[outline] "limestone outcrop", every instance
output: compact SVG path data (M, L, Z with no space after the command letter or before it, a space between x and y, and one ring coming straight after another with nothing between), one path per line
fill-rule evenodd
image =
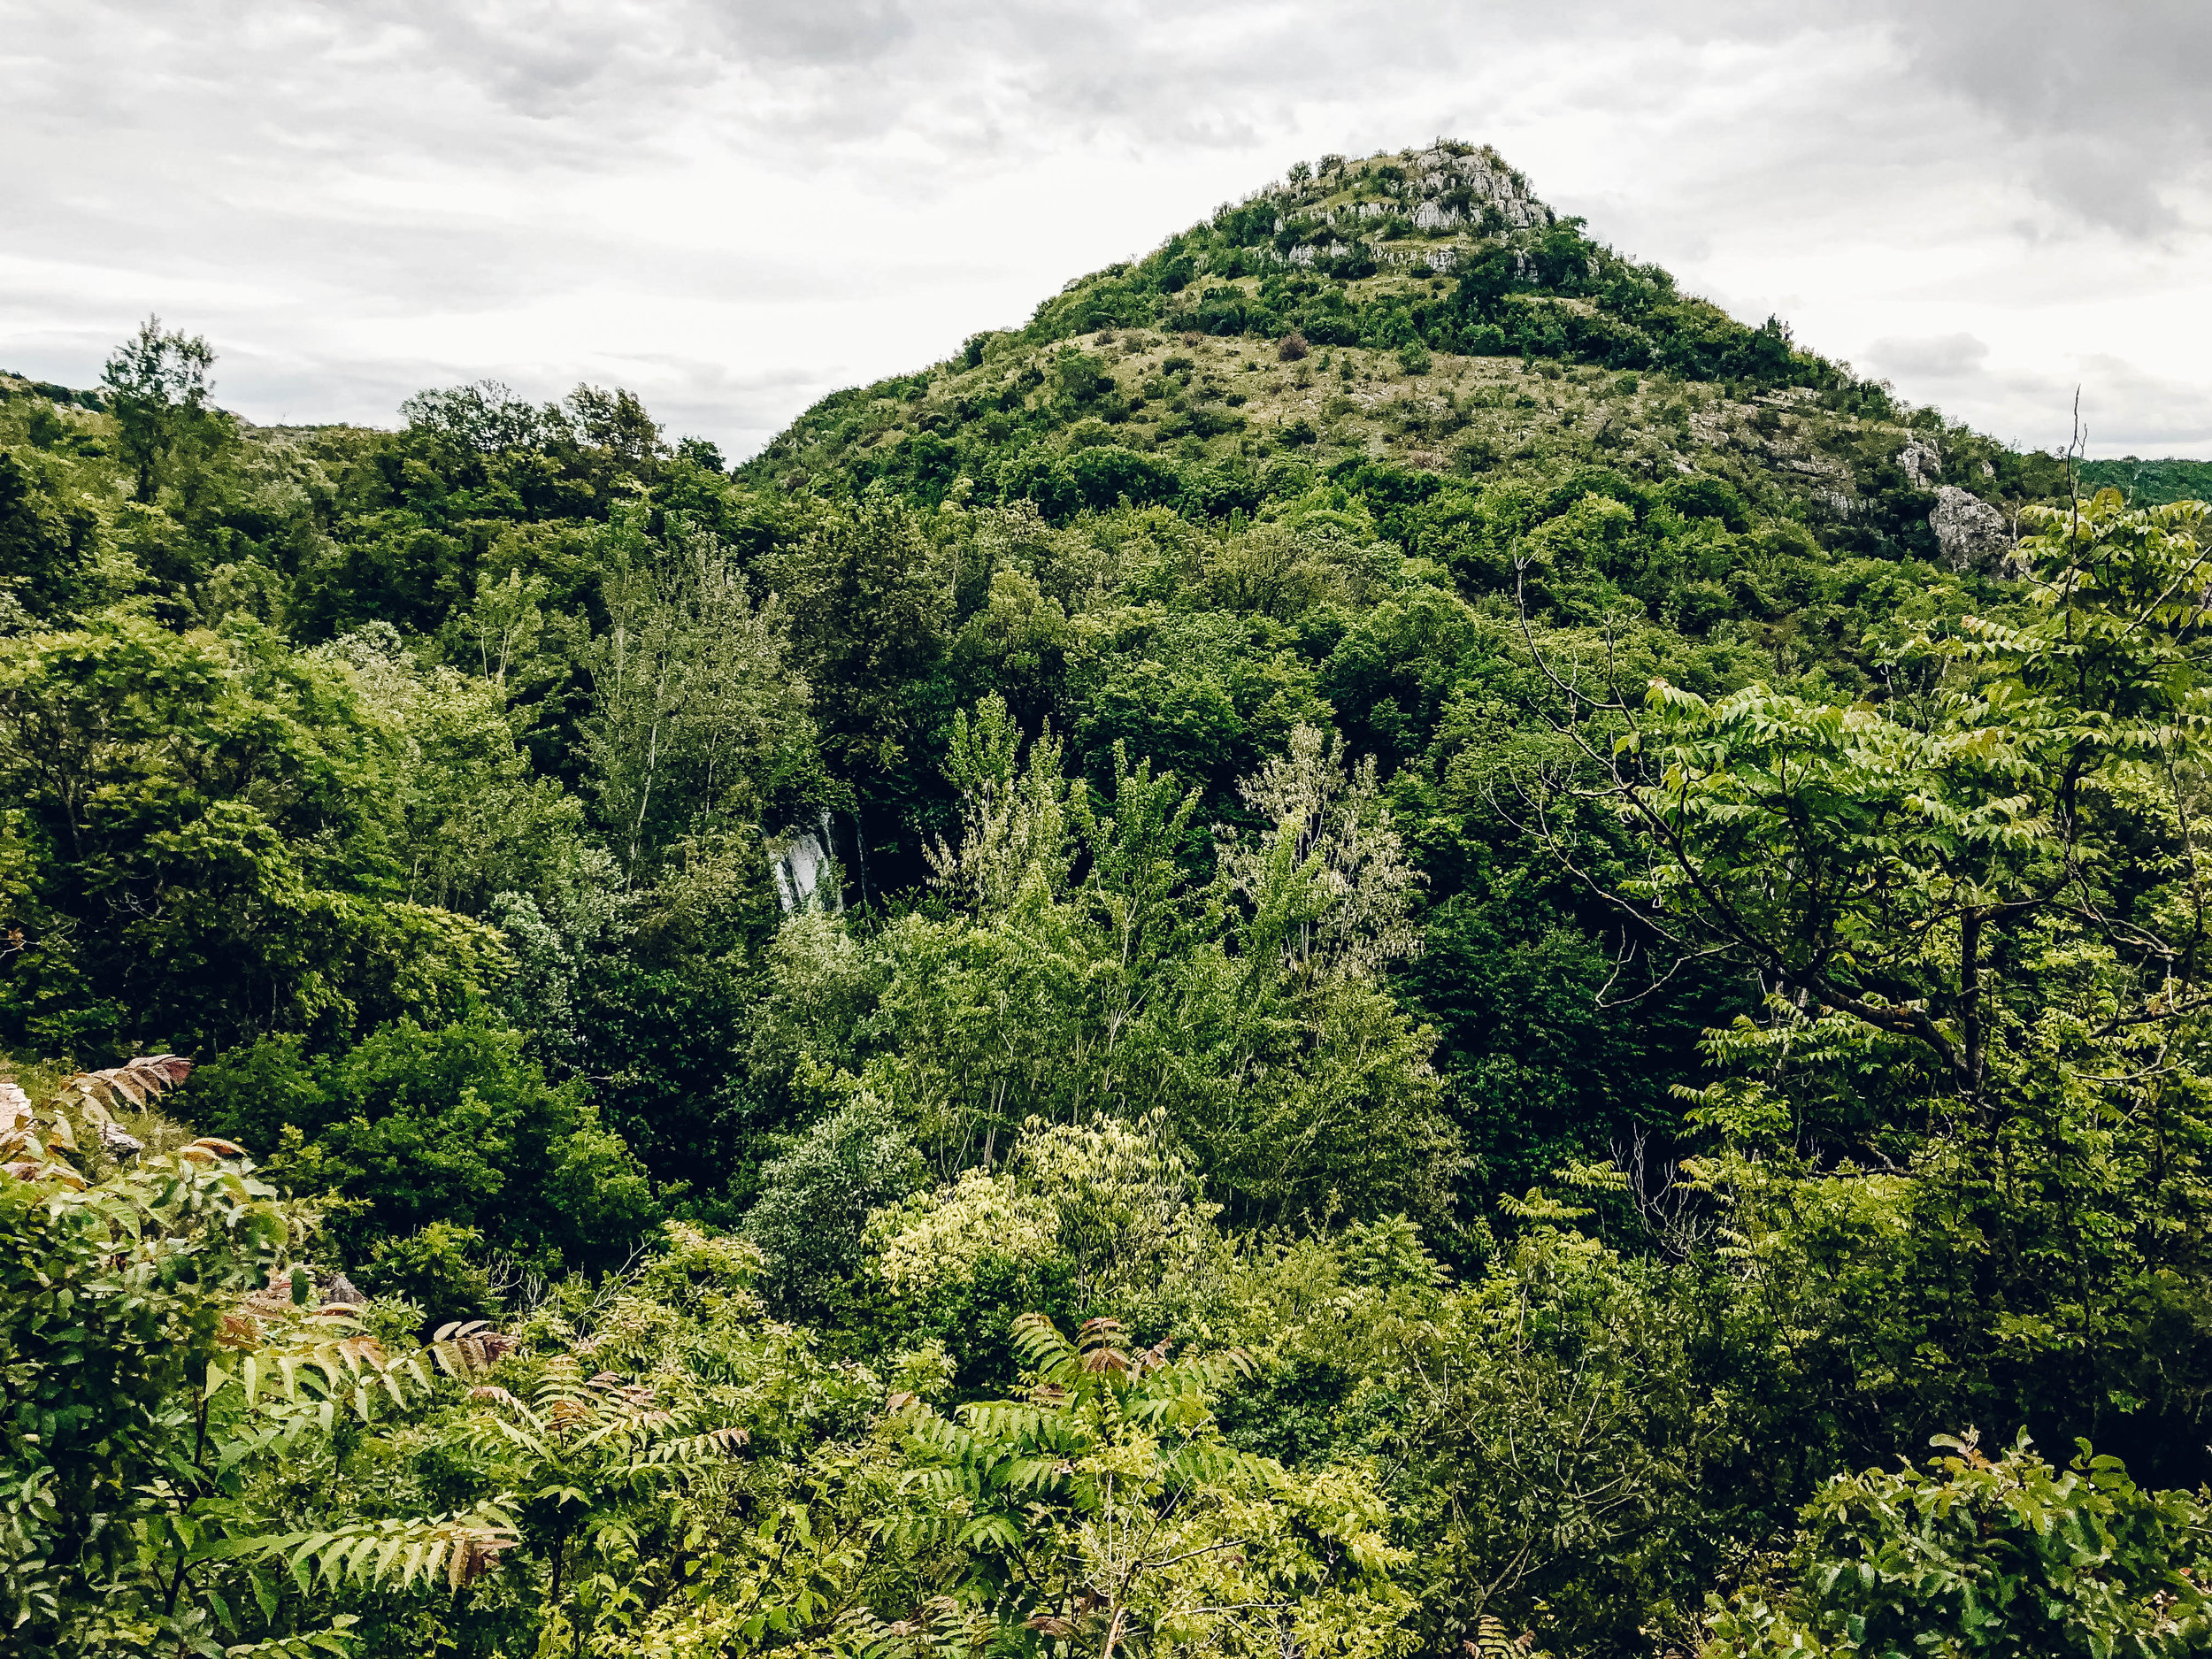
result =
M1941 466L1939 453L1932 444L1910 440L1898 451L1897 463L1917 488L1933 488L1940 475Z
M2013 576L2020 572L2010 527L2001 513L1968 491L1955 486L1942 486L1937 489L1937 503L1928 518L1944 557L1954 571Z

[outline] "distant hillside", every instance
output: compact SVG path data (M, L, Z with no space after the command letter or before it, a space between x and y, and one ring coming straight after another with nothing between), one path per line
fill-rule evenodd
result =
M74 388L0 369L0 383L9 387L9 395L35 396L58 403L95 411L104 410L105 403L102 394L96 390Z
M2109 487L2120 489L2132 505L2157 505L2177 500L2212 498L2212 462L2177 458L2144 460L2131 457L2116 460L2087 461L2078 465L2078 471L2084 489L2093 490Z

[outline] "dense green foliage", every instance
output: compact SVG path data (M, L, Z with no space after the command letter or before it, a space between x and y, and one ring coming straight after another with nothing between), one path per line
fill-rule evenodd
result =
M1925 1647L1935 1632L1950 1638L1949 1652L1976 1655L2131 1654L2175 1655L2202 1652L2212 1639L2212 1606L2190 1563L2202 1559L2212 1517L2200 1498L2139 1490L2114 1458L2082 1454L2062 1473L2021 1444L1990 1461L1971 1438L1937 1440L1953 1450L1931 1470L1875 1471L1831 1482L1808 1509L1808 1532L1797 1555L1802 1580L1773 1608L1752 1597L1716 1621L1709 1658L1787 1654L1888 1654Z
M1306 169L917 375L831 396L742 467L596 388L541 408L491 384L423 393L396 430L250 427L214 403L207 345L150 320L90 394L0 377L0 1032L23 1088L0 1094L1 1621L27 1650L64 1654L1153 1655L2178 1654L2203 1648L2212 1364L2212 1086L2202 874L2208 518L2177 463L2078 464L2008 449L1678 292L1554 216L1489 152L1444 146Z
M2076 465L2084 488L2090 492L2107 488L2118 488L2131 505L2162 505L2182 500L2212 498L2212 463L2182 459L2141 460L2131 457L2118 460L2085 460Z

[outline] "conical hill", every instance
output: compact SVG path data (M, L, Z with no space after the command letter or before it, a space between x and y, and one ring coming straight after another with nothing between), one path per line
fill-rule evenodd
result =
M1132 261L1072 280L1019 328L974 334L956 355L926 370L825 397L741 471L749 481L806 491L879 485L915 502L1030 500L1054 521L1123 503L1162 503L1194 516L1249 515L1355 470L1404 474L1398 495L1601 469L1650 488L1726 489L1747 509L1801 520L1824 541L1868 553L1988 560L1994 521L2012 503L2062 489L2063 468L1898 404L1885 388L1796 345L1779 319L1752 327L1681 290L1663 269L1627 259L1540 200L1524 176L1489 148L1440 141L1425 148L1303 165Z

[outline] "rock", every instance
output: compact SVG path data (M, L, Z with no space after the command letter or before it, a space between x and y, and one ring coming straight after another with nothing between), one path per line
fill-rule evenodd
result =
M103 1121L98 1127L99 1139L104 1148L119 1162L126 1162L142 1152L142 1143L111 1121Z
M9 1079L0 1079L0 1134L28 1130L34 1117L32 1103L19 1085Z
M1941 551L1953 570L2008 576L2019 575L2020 567L2009 528L2002 514L1969 492L1952 485L1937 489L1938 501L1928 519Z
M833 878L832 827L828 810L821 811L818 828L797 833L772 867L780 905L786 914L811 908L841 910L841 888Z
M322 1305L340 1304L357 1306L365 1303L367 1298L341 1272L334 1272L318 1286L317 1292Z
M1410 157L1424 196L1432 196L1464 187L1477 201L1495 209L1509 227L1530 228L1550 222L1551 211L1531 193L1526 180L1487 147L1456 155L1448 148L1436 146ZM1465 216L1444 208L1434 219L1440 227L1451 227L1480 215Z
M1932 488L1940 473L1940 455L1932 445L1909 440L1898 453L1897 463L1917 488Z

